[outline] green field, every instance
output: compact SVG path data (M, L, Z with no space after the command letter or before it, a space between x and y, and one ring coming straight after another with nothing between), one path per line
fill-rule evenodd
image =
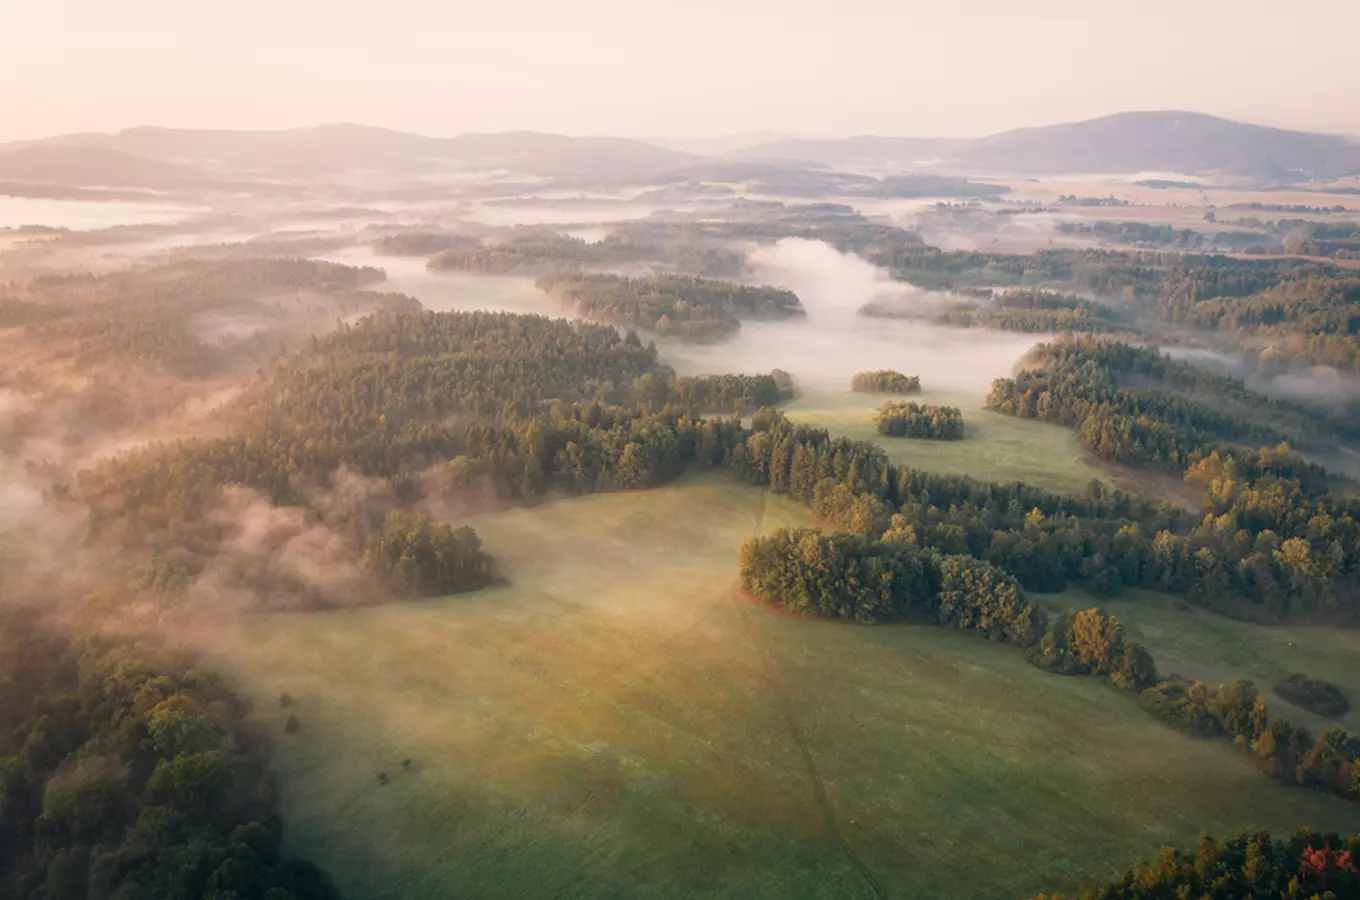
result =
M1166 729L1096 679L1059 678L1028 666L1017 651L929 625L863 627L802 620L752 604L733 589L738 543L747 532L806 520L803 510L715 474L656 491L596 496L478 517L476 526L512 581L508 586L450 599L326 613L251 618L222 636L216 660L239 679L277 740L289 845L332 871L351 899L448 897L1015 898L1101 876L1161 846L1247 826L1360 829L1360 807L1272 782L1243 763L1226 744L1191 740ZM282 720L296 712L302 729L285 737ZM296 700L286 711L276 699L285 690Z
M1317 731L1340 725L1353 732L1360 731L1360 632L1311 626L1262 626L1233 620L1189 606L1177 598L1143 591L1131 591L1116 599L1098 601L1075 589L1060 595L1040 596L1053 609L1102 607L1117 618L1131 637L1148 646L1163 673L1176 674L1215 685L1240 677L1253 680L1266 695L1271 712ZM1321 678L1339 685L1356 706L1339 720L1328 720L1300 708L1270 692L1275 682L1294 671Z
M986 411L980 397L927 392L906 398L880 394L846 392L814 391L804 393L784 408L790 420L826 428L832 433L881 444L895 463L930 472L968 475L992 481L1019 480L1055 491L1082 493L1093 478L1110 485L1108 476L1088 462L1072 429ZM888 400L903 400L960 407L965 417L965 440L956 442L879 436L874 423L875 412Z

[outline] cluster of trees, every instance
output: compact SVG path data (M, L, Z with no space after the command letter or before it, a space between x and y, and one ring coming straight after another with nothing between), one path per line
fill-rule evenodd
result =
M1143 692L1139 698L1141 707L1165 723L1195 737L1229 739L1248 760L1268 774L1285 782L1331 793L1350 800L1360 799L1360 740L1337 727L1317 735L1268 712L1264 700L1252 682L1239 679L1212 689L1199 682L1169 679Z
M1360 313L1355 312L1360 299L1360 276L1353 274L1317 275L1311 273L1283 281L1246 296L1219 296L1202 299L1174 312L1175 320L1194 327L1234 333L1241 342L1268 345L1269 356L1311 364L1325 365L1360 372Z
M1084 196L1079 196L1075 194L1063 194L1058 199L1058 203L1062 205L1116 207L1129 206L1128 201L1117 198L1112 195L1106 197Z
M989 400L991 408L1017 415L1042 418L1076 427L1083 442L1104 458L1127 462L1162 462L1185 472L1186 479L1206 490L1203 518L1187 535L1158 537L1150 553L1161 561L1153 578L1145 564L1114 563L1121 581L1176 592L1223 611L1273 619L1294 615L1349 618L1355 614L1360 560L1360 504L1329 492L1332 480L1324 470L1299 458L1285 445L1257 451L1234 441L1245 437L1271 441L1280 437L1278 426L1262 424L1277 403L1250 394L1238 382L1210 376L1199 380L1207 393L1203 402L1169 390L1119 388L1116 377L1125 373L1162 373L1164 388L1185 383L1187 366L1159 360L1155 352L1114 344L1072 340L1041 348L1039 357L1048 368L997 381ZM1309 424L1295 409L1281 424ZM1111 559L1110 552L1099 552L1103 562Z
M986 563L965 555L948 556L920 548L889 531L881 541L853 533L825 533L816 529L780 529L767 536L748 536L741 548L740 575L741 587L763 601L802 614L869 624L900 619L931 622L978 632L990 638L1028 647L1034 644L1045 625L1043 609L1031 605L1013 577Z
M1275 693L1299 707L1313 712L1326 718L1339 718L1349 711L1350 707L1349 701L1344 692L1336 685L1321 679L1313 678L1301 673L1292 673L1274 685Z
M856 373L852 376L851 391L858 392L900 394L916 394L922 391L920 376L907 376L894 370L875 370Z
M1278 244L1262 234L1248 231L1219 231L1210 233L1188 228L1177 228L1168 224L1159 225L1141 222L1096 220L1092 222L1063 221L1058 224L1059 233L1072 236L1093 237L1108 243L1148 247L1174 247L1187 250L1247 253L1278 252Z
M269 739L247 720L247 704L215 677L158 651L110 638L89 638L79 643L43 627L34 614L0 610L0 884L0 896L72 900L90 897L263 898L267 900L338 900L339 894L319 868L282 852L277 793L268 773Z
M474 236L442 233L414 232L407 232L384 236L373 243L374 252L379 255L396 256L418 256L429 257L447 251L471 251L479 249L482 245L482 241Z
M964 438L964 423L961 411L956 407L919 404L907 401L885 404L876 415L876 425L880 434L896 437L910 437L955 440Z
M1203 401L1162 385L1151 388L1121 388L1120 379L1152 378L1153 366L1139 365L1142 360L1159 354L1127 345L1087 339L1057 341L1037 347L1026 360L1026 368L1013 378L996 379L986 401L989 408L1006 414L1054 422L1076 428L1083 443L1101 457L1116 462L1160 462L1184 470L1197 459L1233 441L1276 443L1300 437L1296 430L1283 430L1261 416L1233 412L1244 403L1254 403L1253 414L1269 408L1269 401L1242 392L1235 403L1226 407L1220 395Z
M448 270L493 275L538 276L561 271L577 271L587 264L598 264L604 261L596 246L581 239L554 232L535 229L526 229L497 244L485 246L456 246L437 253L428 260L427 267L432 270Z
M1087 333L1104 333L1128 330L1129 326L1111 307L1092 302L1073 295L1032 288L1001 291L963 287L954 292L978 302L947 302L934 311L926 313L889 304L871 302L860 310L860 315L889 318L924 318L942 325L967 328L977 327L1026 333L1074 332Z
M210 376L249 352L211 337L196 321L201 317L259 314L264 296L312 293L328 297L327 310L333 314L364 312L410 299L395 295L374 293L360 288L385 279L383 270L302 259L248 258L221 260L187 260L102 274L41 275L22 288L12 287L0 301L0 323L29 326L28 338L69 348L69 352L82 367L121 363L185 378ZM260 353L276 352L276 334L255 342Z
M1128 585L1171 593L1226 614L1261 621L1354 619L1360 611L1354 586L1360 561L1360 530L1348 503L1330 495L1312 496L1288 475L1297 459L1265 450L1226 460L1211 453L1189 474L1212 487L1202 515L1094 486L1084 497L1053 494L1024 485L998 485L898 468L874 444L831 439L824 431L792 425L779 416L756 416L752 434L735 450L731 466L748 480L794 496L835 526L876 538L889 528L910 531L913 542L949 553L969 553L1015 575L1026 588L1055 592L1076 581L1098 595L1109 595Z
M1360 852L1360 836L1343 836L1303 829L1286 838L1274 838L1264 830L1249 834L1243 832L1225 841L1203 836L1191 851L1165 847L1155 861L1136 864L1108 884L1086 887L1078 895L1039 894L1032 900L1178 900L1182 898L1232 898L1236 900L1320 900L1360 898L1360 877L1355 866Z
M805 500L819 518L841 531L830 533L809 529L780 530L769 536L747 538L742 548L740 577L743 588L763 600L804 614L869 623L905 618L969 628L1024 648L1031 663L1059 674L1103 677L1122 690L1136 692L1142 708L1169 725L1197 736L1229 738L1249 759L1276 778L1360 799L1360 741L1336 729L1315 738L1309 731L1267 714L1264 701L1252 683L1240 680L1213 690L1197 682L1159 676L1154 660L1144 647L1125 638L1117 620L1097 609L1063 615L1051 622L1023 596L1024 575L1037 582L1064 561L1044 546L1045 516L1037 505L1025 516L1022 534L930 529L937 505L923 517L921 507L931 496L931 476L898 472L863 446L843 441L825 442L824 436L765 415L747 442L733 452L731 466L749 479ZM1143 544L1138 526L1125 524L1106 547L1116 557L1122 548L1141 544L1154 553L1178 538L1169 531L1160 532L1152 547ZM1106 498L1092 491L1092 512L1139 513L1125 497ZM1078 551L1078 568L1098 580L1105 559ZM819 480L805 472L820 469L821 449L833 447L828 474ZM1082 528L1075 515L1066 527ZM914 499L912 482L924 485ZM807 446L815 448L809 465ZM802 493L814 481L810 496Z
M1336 265L1297 258L1241 258L1229 255L1155 251L1047 250L1028 255L993 254L904 245L869 258L893 271L894 277L935 291L1001 285L1038 285L1080 291L1125 302L1128 308L1166 322L1230 333L1238 343L1267 359L1329 366L1360 372L1360 328L1353 328L1352 313L1360 287L1360 277ZM1106 330L1097 315L1013 310L992 313L1000 326L1028 330L1045 318L1065 330ZM1319 249L1322 242L1336 241L1336 251L1346 253L1351 237L1339 229L1316 232L1327 237L1301 239L1295 231L1278 238L1305 241L1291 252ZM954 313L962 324L971 323L977 314Z
M647 329L661 336L674 336L686 340L702 342L722 339L736 332L743 319L774 320L801 317L805 312L797 296L791 292L770 287L754 287L736 283L679 275L654 275L635 278L605 274L593 274L562 278L544 278L538 285L566 308L585 318L631 328Z
M493 559L482 551L480 539L472 527L462 526L456 529L446 523L437 523L424 514L393 510L368 540L364 555L366 563L394 588L404 593L434 597L473 591L494 583L498 578Z

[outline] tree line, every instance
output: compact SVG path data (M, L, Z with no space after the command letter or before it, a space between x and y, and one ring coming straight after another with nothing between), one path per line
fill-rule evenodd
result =
M1136 864L1106 884L1088 886L1075 895L1041 893L1032 900L1179 900L1183 898L1228 898L1236 900L1349 900L1360 897L1360 878L1356 866L1360 845L1360 836L1317 832L1304 828L1284 838L1272 837L1267 831L1242 832L1224 841L1202 836L1195 847L1188 849L1164 847L1155 860Z

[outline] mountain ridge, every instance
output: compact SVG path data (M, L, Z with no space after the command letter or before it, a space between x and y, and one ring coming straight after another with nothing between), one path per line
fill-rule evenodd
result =
M182 129L143 125L112 133L86 132L0 145L0 175L24 180L22 161L33 172L45 168L36 157L45 152L58 154L46 168L68 179L78 176L77 153L99 151L124 155L106 158L114 186L144 186L154 181L154 163L180 168L163 170L163 179L180 180L246 173L275 177L308 177L364 169L416 174L457 165L510 169L525 174L584 184L599 179L642 179L709 163L774 163L792 167L883 168L905 171L971 174L1127 173L1149 171L1218 174L1268 180L1327 179L1360 173L1360 143L1340 136L1255 125L1189 111L1127 111L1084 121L1015 129L980 138L858 136L835 139L785 138L710 156L624 137L565 135L527 130L434 137L354 123L335 123L281 130ZM66 184L105 183L75 180ZM85 161L98 170L92 155Z

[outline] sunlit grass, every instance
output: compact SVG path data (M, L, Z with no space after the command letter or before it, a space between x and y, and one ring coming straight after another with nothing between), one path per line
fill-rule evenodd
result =
M1234 620L1190 606L1177 598L1144 591L1130 591L1115 599L1098 601L1074 589L1059 595L1043 595L1043 601L1056 609L1103 607L1120 621L1129 635L1148 646L1162 671L1216 685L1239 677L1253 680L1266 695L1272 712L1316 731L1340 725L1354 732L1360 729L1360 632L1311 626L1262 626ZM1295 706L1272 692L1272 686L1287 674L1300 672L1338 684L1356 706L1340 720L1328 720Z
M985 410L982 397L929 392L906 398L917 402L960 407L965 419L965 440L957 441L884 437L877 432L873 416L885 401L904 399L887 395L856 393L813 391L798 397L784 409L791 420L825 428L834 434L879 443L896 463L931 472L968 475L984 480L999 481L1019 480L1055 491L1082 493L1093 478L1109 484L1109 477L1088 462L1072 429L998 414Z
M332 613L251 618L224 636L217 657L256 700L259 717L277 735L290 847L332 870L349 898L407 900L444 897L873 898L860 864L892 897L1015 898L1101 876L1161 846L1251 826L1360 828L1360 810L1331 798L1276 784L1247 766L1226 744L1185 739L1144 715L1132 700L1093 679L1059 678L1028 666L1017 651L933 626L852 626L802 620L752 604L734 590L738 544L756 528L808 522L803 510L716 474L657 491L597 496L483 516L475 524L511 580L506 587L448 599ZM302 729L285 737L283 720L296 713ZM283 710L276 699L286 690L296 702Z

